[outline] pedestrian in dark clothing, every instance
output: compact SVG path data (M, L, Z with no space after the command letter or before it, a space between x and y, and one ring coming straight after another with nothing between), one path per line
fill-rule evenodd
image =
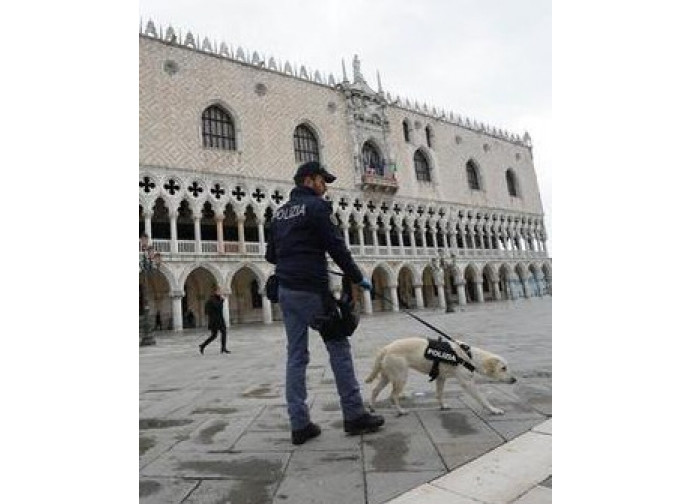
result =
M322 198L327 189L326 185L336 178L317 162L308 162L299 167L294 178L296 186L291 192L289 201L277 210L271 224L271 233L265 256L268 262L276 265L275 273L279 282L278 295L287 337L286 397L293 444L301 444L321 433L319 426L310 421L309 409L307 405L306 370L309 361L308 340L308 326L315 327L315 320L325 314L328 301L332 299L329 289L326 252L350 279L363 288L371 290L371 285L355 263L332 219L332 204ZM344 430L351 435L375 431L385 422L383 417L369 414L364 407L354 369L348 337L329 338L323 337L334 375L344 421Z
M213 293L207 301L205 305L205 312L208 317L208 328L211 332L211 336L199 345L200 354L203 354L205 347L217 337L218 330L221 334L221 353L230 353L226 345L226 341L227 337L225 321L223 315L223 304L224 300L222 296L220 287L216 286Z
M161 315L159 309L156 313L155 324L154 330L162 330L162 320Z

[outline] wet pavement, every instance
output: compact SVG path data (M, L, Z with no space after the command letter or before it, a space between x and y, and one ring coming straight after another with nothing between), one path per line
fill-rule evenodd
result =
M310 335L311 359L307 374L311 419L323 427L321 436L300 446L292 446L284 401L285 339L282 324L231 327L228 335L231 354L219 354L219 341L211 343L202 357L197 348L207 332L156 333L156 346L140 348L140 503L326 503L330 504L383 503L440 477L452 477L455 469L478 462L512 440L517 442L551 417L551 297L470 305L450 314L439 311L415 311L417 315L469 344L485 348L504 357L519 380L515 385L497 384L479 378L480 387L490 401L507 412L499 417L487 413L452 380L446 381L446 402L452 409L440 412L427 376L411 371L401 405L410 413L399 417L387 398L390 387L381 392L376 412L385 416L386 424L379 432L353 437L344 434L338 399L324 346L315 332ZM363 318L352 342L356 368L365 402L373 386L364 383L378 349L395 339L412 336L437 337L434 332L402 313L385 313ZM551 482L550 477L540 488L550 488Z

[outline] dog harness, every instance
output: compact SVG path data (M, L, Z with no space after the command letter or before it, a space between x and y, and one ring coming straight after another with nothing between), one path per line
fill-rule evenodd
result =
M434 380L438 377L439 371L439 364L442 362L454 366L461 365L473 373L475 370L475 366L462 358L456 353L448 342L444 342L440 338L437 340L428 340L429 343L424 353L425 358L433 361L432 367L429 373L430 381ZM469 345L461 343L460 346L470 359L472 359L471 351Z

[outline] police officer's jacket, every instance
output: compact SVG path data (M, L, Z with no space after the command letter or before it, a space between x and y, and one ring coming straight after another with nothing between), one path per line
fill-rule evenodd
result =
M364 277L354 261L336 225L331 221L332 207L331 203L321 198L313 189L303 186L297 186L291 190L289 201L275 212L271 225L271 235L269 239L265 256L267 261L276 265L276 272L280 285L293 290L324 292L328 291L327 253L346 275L350 277L354 283L359 283Z

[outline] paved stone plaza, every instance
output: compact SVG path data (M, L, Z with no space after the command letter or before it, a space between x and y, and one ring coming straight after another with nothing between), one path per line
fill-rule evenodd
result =
M385 502L413 488L440 477L523 434L551 417L551 297L468 305L451 315L440 311L415 311L429 322L472 345L479 346L505 357L519 381L514 385L494 384L479 379L480 387L494 404L506 410L505 416L490 416L452 380L447 381L445 397L452 410L439 411L429 377L411 371L402 404L410 414L399 417L387 399L390 387L381 394L377 412L384 415L387 423L379 432L362 436L344 435L337 393L323 344L316 332L311 334L308 385L312 419L323 427L322 436L301 446L291 445L284 398L285 345L282 324L231 327L229 334L230 355L220 355L218 339L200 356L197 346L208 332L156 333L157 346L140 348L140 503L209 503L258 504L264 503L375 504ZM352 340L355 364L365 401L373 385L364 383L378 348L400 337L437 335L404 313L384 313L364 318Z

